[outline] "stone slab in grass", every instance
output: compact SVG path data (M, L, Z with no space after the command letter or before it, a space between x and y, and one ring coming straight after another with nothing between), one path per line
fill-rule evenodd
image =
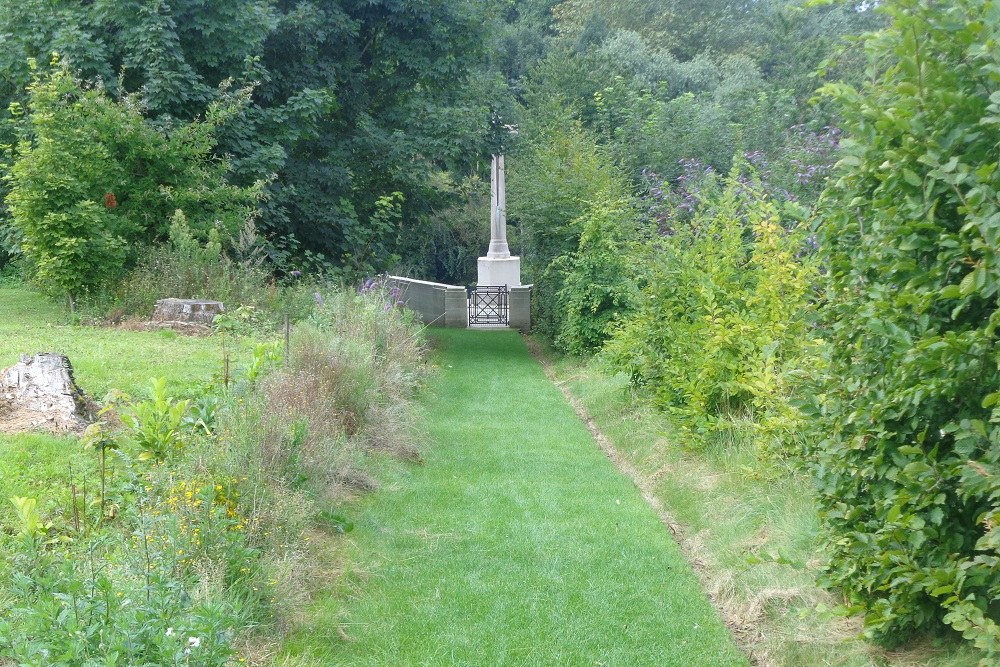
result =
M152 320L153 323L175 323L198 324L211 327L216 316L225 312L224 304L219 301L191 299L166 298L157 301Z

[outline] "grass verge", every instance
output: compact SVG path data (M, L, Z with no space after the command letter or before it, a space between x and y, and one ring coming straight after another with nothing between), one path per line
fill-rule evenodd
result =
M818 524L810 482L802 473L759 458L761 449L748 440L716 441L700 451L686 449L667 416L649 407L643 398L630 390L623 375L608 376L598 366L563 357L548 366L552 377L607 440L611 449L638 486L671 517L687 557L696 565L703 585L756 664L795 667L974 667L981 657L968 647L946 638L922 640L901 651L886 652L862 640L860 621L830 614L840 601L814 584L820 563L818 552Z
M440 370L424 400L429 443L424 466L388 466L383 489L362 501L354 521L353 545L343 553L352 576L316 603L303 630L292 636L280 665L551 665L562 664L736 666L747 663L698 585L698 581L667 530L631 483L614 469L558 390L549 382L519 336L509 332L442 331L436 334Z
M138 332L109 327L87 327L70 325L64 308L27 287L0 287L0 369L17 363L20 354L32 354L51 351L67 355L73 364L77 382L88 395L99 400L113 387L131 394L140 394L150 377L165 377L171 390L177 390L209 379L222 368L222 352L218 338L182 336L168 330L157 332ZM237 349L235 356L240 352L249 355L245 345Z

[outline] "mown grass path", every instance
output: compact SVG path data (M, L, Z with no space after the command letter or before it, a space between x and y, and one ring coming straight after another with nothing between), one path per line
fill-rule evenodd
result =
M287 653L325 665L670 665L715 667L747 664L666 530L632 484L613 467L517 334L506 332L444 331L437 335L440 369L424 401L430 438L425 465L395 469L382 490L362 502L353 537L358 566L370 575L348 599L333 595L319 602L309 629L292 640ZM350 639L339 639L331 624Z

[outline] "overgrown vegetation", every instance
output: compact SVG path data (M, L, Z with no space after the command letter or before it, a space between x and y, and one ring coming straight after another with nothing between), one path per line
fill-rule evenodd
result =
M386 306L380 293L327 292L308 320L296 326L289 359L282 361L269 344L258 345L230 384L207 375L185 388L158 377L135 398L118 392L109 396L103 420L89 428L82 441L59 440L66 471L49 477L42 472L2 490L14 497L0 520L13 531L0 546L10 558L0 595L9 611L0 622L0 656L25 664L224 665L237 658L256 664L295 622L312 587L310 536L349 531L350 522L342 517L339 503L350 493L374 486L365 459L377 453L415 457L407 403L421 371L421 339L404 312ZM138 349L162 335L129 333L133 366ZM122 346L106 346L90 354L123 355ZM200 344L215 349L216 374L222 362L215 338ZM0 446L22 448L24 436L15 436ZM81 372L80 382L87 389L90 377ZM248 346L236 345L234 351L248 354Z
M172 128L169 133L158 131L143 118L137 97L114 102L101 89L84 87L65 66L56 65L50 73L36 72L25 108L15 104L12 113L26 117L8 178L10 221L35 282L70 298L118 280L154 242L166 240L169 222L177 210L198 235L216 246L234 236L246 221L255 203L255 189L234 187L225 181L226 163L212 159L215 128L236 110L221 102L209 108L206 120Z
M622 320L603 356L614 368L626 371L634 385L647 388L660 406L670 410L689 430L689 436L730 428L737 424L756 430L764 441L770 440L778 447L792 440L802 425L797 411L789 404L795 370L814 366L817 350L810 331L809 304L816 273L809 256L803 253L803 230L792 221L783 221L776 203L770 200L759 183L744 179L736 169L720 184L710 179L698 196L692 216L673 219L648 250L646 287L636 300L638 305Z
M168 614L184 616L185 636L227 636L236 625L286 623L280 595L270 603L267 586L298 582L300 538L318 512L326 526L345 528L318 490L370 484L360 453L393 444L416 350L412 331L381 305L340 295L298 328L299 355L316 363L265 375L275 350L259 347L245 373L229 373L228 360L250 349L228 346L240 334L266 335L285 314L304 322L329 278L352 279L396 266L420 278L471 283L487 230L486 175L490 152L508 153L511 242L532 284L535 329L562 353L594 356L663 412L693 450L753 450L738 471L747 487L815 475L819 513L798 519L822 532L822 583L845 597L835 613L863 616L867 637L886 645L959 633L987 664L1000 654L998 503L1000 395L997 344L998 117L997 8L992 0L848 2L681 0L566 0L270 3L263 0L79 3L14 0L0 4L0 98L13 112L0 126L0 278L32 281L107 323L147 316L156 298L179 296L222 298L230 311L218 324L226 366L219 382L155 383L149 398L118 403L126 430L93 433L91 462L61 477L70 489L112 467L98 516L81 514L86 501L62 500L62 520L27 491L12 490L19 518L16 593L25 621L4 626L22 645L55 650L36 642L57 598L127 662L187 659L184 646L157 624ZM214 535L192 567L174 552L198 548L175 520L152 515L178 492L193 503L190 526ZM258 520L284 540L228 529L262 509L228 494L253 483L276 509ZM141 391L147 381L110 354L118 334L93 332L107 365ZM139 652L110 625L112 610L133 625L163 630ZM115 531L168 541L126 552L101 536ZM252 565L237 574L226 559L243 548ZM202 595L183 598L195 582L214 582ZM190 343L196 367L209 354Z

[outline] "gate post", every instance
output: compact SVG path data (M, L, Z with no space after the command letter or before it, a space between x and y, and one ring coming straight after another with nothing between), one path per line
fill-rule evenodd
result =
M444 304L444 326L449 327L466 328L469 322L467 305L468 301L466 288L459 286L448 286L445 291Z
M511 287L509 297L509 326L518 329L523 333L528 334L531 329L531 305L530 296L532 285Z

